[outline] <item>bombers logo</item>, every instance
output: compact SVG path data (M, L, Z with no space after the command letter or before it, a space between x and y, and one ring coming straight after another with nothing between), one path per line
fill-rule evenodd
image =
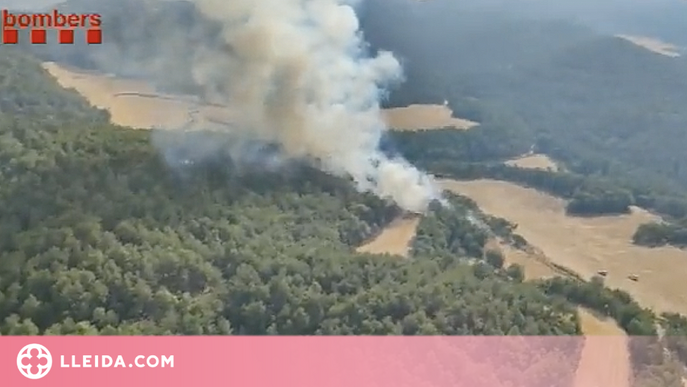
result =
M22 348L17 355L17 365L18 369L22 375L29 379L40 379L46 376L49 372L52 366L52 357L47 348L39 344L29 344Z

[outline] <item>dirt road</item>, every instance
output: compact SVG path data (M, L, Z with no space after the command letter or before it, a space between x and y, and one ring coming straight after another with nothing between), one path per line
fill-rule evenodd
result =
M627 337L623 336L586 336L580 362L576 374L574 387L629 387L631 380L631 371L629 355L627 348Z

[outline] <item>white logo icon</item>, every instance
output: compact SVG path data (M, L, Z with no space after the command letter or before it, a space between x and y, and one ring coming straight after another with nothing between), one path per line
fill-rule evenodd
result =
M39 344L29 344L21 349L17 357L17 366L22 375L29 379L40 379L47 375L52 366L52 357L47 348Z

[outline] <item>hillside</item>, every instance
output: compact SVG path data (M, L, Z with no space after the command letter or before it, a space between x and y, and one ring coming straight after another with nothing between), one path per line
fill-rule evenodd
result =
M464 12L455 19L445 1L427 7L395 5L376 0L367 7L363 26L374 48L392 50L404 60L408 81L392 91L387 107L419 103L439 103L446 100L457 116L479 122L483 130L462 134L447 134L433 146L415 137L412 145L401 135L398 147L416 161L437 164L437 156L459 162L499 163L517 158L530 152L547 156L565 167L569 173L611 186L630 203L658 213L674 224L671 228L640 228L636 241L644 245L659 246L664 244L687 245L685 230L687 211L686 183L687 159L681 145L687 142L687 114L683 108L687 103L687 68L685 59L657 54L617 36L599 34L583 26L557 21L537 21L507 17L487 12Z
M1 72L3 99L1 156L11 168L3 172L1 243L0 314L5 322L0 327L2 334L74 333L87 334L228 334L333 334L446 333L499 334L514 328L532 334L578 333L574 309L554 302L534 285L515 282L496 269L476 277L473 268L459 258L436 260L431 253L406 262L353 253L353 249L396 216L396 210L373 197L356 193L347 182L332 178L297 163L276 174L245 166L238 169L220 155L199 159L184 169L171 169L150 142L151 131L137 131L106 123L107 115L88 107L75 92L63 91L36 62L10 50L3 50ZM220 136L200 133L174 140L174 131L167 135L180 147L222 141ZM502 315L474 324L480 311L508 309L523 323L511 322ZM528 318L530 312L538 315L569 315L565 319ZM468 254L480 253L481 245L466 241ZM390 314L400 300L403 296L403 308ZM478 231L464 228L465 237ZM436 299L430 305L425 297Z
M511 113L519 117L532 131L532 139L537 141L539 150L570 163L575 170L587 173L614 173L619 170L629 173L642 168L671 180L680 180L679 169L660 156L680 153L675 147L681 135L677 128L686 120L682 108L687 98L685 79L687 68L682 61L653 54L619 38L598 35L582 27L560 23L531 23L515 20L498 23L487 16L471 15L477 19L466 25L454 21L451 14L444 15L418 8L398 7L390 9L381 2L374 2L368 18L387 11L389 24L371 25L366 34L375 47L392 50L405 60L408 81L393 93L390 104L398 106L414 103L448 100L457 115L472 119L487 115ZM605 164L590 164L596 159L606 159ZM424 28L398 28L402 25L419 26Z

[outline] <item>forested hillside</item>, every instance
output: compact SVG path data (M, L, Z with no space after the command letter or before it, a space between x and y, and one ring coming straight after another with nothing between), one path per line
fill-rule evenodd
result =
M497 269L476 273L464 256L481 256L483 244L475 227L438 225L461 236L451 243L451 255L439 254L430 249L411 260L354 254L353 249L398 214L396 209L373 197L357 193L347 181L335 179L296 162L275 174L242 165L240 169L222 155L195 160L182 170L169 167L162 153L151 145L151 133L108 125L105 113L89 107L75 92L59 89L35 61L13 50L2 50L0 80L2 95L0 157L3 161L0 218L0 332L4 334L132 334L388 334L392 333L503 334L516 331L525 334L579 334L576 312L570 305L555 303L534 285L519 283ZM182 148L205 141L222 141L200 132L195 139L179 139L171 132L169 140Z
M583 27L561 22L536 22L483 13L458 15L435 7L392 7L381 1L372 1L367 8L366 36L376 48L391 49L404 59L408 80L391 94L389 106L401 106L411 103L440 103L446 99L456 115L482 123L479 128L464 134L448 130L441 133L395 134L397 150L414 160L454 176L503 178L536 187L572 200L570 213L590 215L626 212L633 203L667 216L672 225L639 228L636 243L654 246L664 244L686 245L685 217L687 213L687 155L682 149L687 140L687 110L687 60L657 55L616 37L598 35ZM532 146L534 151L547 154L563 164L569 173L522 171L499 165L502 161L530 151Z
M618 38L599 36L581 27L559 23L531 23L516 20L476 27L447 22L452 14L428 24L421 7L417 8L402 25L424 26L421 30L375 26L367 31L367 36L376 47L392 50L405 59L409 79L392 95L391 104L401 106L409 103L449 101L457 115L480 122L481 116L514 115L529 131L529 136L542 152L549 153L577 172L588 174L615 175L619 172L658 175L655 182L670 186L686 187L685 165L687 160L679 147L686 141L681 127L687 120L683 107L687 101L687 61L657 55ZM527 136L528 131L517 130L520 136Z

